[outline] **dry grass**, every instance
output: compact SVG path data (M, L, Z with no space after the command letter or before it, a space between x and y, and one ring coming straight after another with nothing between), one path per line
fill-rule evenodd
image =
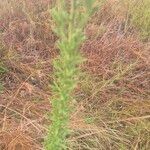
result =
M87 60L81 67L84 72L79 85L75 92L75 100L76 111L72 115L70 126L72 133L68 139L70 143L69 148L76 150L127 150L148 150L150 146L149 136L150 132L150 125L149 121L150 109L150 70L149 66L150 62L150 44L148 40L143 42L138 32L140 30L133 28L129 21L128 5L123 5L117 0L107 0L102 7L93 17L87 26L85 32L88 38L80 49ZM47 130L45 126L48 122L46 114L51 108L49 104L49 100L51 93L49 86L52 80L52 73L53 69L51 63L52 59L58 55L58 52L54 45L57 38L52 31L50 26L51 22L48 7L52 6L52 0L23 0L18 2L17 0L5 1L0 0L0 64L9 71L0 74L0 80L3 84L3 90L0 96L0 150L39 150L43 149L42 145L43 139Z

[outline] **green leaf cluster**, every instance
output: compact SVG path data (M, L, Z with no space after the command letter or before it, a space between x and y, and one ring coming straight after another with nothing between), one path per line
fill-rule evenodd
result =
M84 28L90 16L94 11L94 4L95 0L69 0L69 2L64 0L57 0L56 7L51 10L52 17L55 23L54 31L59 39L56 46L60 49L60 54L58 58L54 60L53 67L54 65L54 81L52 87L53 96L52 103L52 110L50 120L51 118L52 123L49 128L48 135L45 141L45 150L62 150L67 149L66 137L69 135L68 125L71 108L70 104L72 99L72 93L78 82L78 78L80 73L79 64L82 63L83 59L79 51L81 44L85 39L84 32Z

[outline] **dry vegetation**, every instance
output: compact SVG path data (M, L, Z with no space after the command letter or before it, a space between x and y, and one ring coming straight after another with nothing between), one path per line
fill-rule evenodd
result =
M150 2L146 0L146 6L143 1L138 1L137 6L130 1L108 0L103 3L99 0L100 9L92 18L85 29L85 33L88 38L82 46L80 50L87 60L81 67L83 74L80 79L80 83L75 91L75 99L73 104L76 108L70 119L70 128L73 132L68 139L70 150L150 150L150 90L150 40L149 36L150 30L150 12L148 8L150 7ZM48 85L52 82L53 67L51 63L53 59L59 54L55 46L56 37L51 28L52 22L49 10L52 6L52 0L0 0L0 92L0 150L42 150L43 139L46 134L48 121L47 114L51 108L49 101L51 98L51 90ZM140 18L142 10L143 17Z

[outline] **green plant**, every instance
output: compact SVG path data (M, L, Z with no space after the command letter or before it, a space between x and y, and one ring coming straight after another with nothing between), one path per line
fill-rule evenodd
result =
M68 130L69 116L71 108L70 109L71 105L70 105L72 97L72 93L77 84L79 75L80 73L79 64L83 62L83 59L79 51L79 47L85 38L83 30L90 16L94 11L94 0L70 0L69 3L64 0L58 0L56 3L56 7L52 9L51 14L52 12L52 17L55 23L54 31L59 38L57 45L60 51L60 55L54 62L54 81L52 87L53 96L52 103L52 107L51 117L52 123L48 131L48 135L45 141L45 150L61 150L67 148L66 138L69 134Z
M130 9L131 17L131 21L133 24L134 25L140 30L141 34L144 39L147 38L149 38L150 34L150 8L149 10L150 6L150 1L148 0L143 0L137 1L137 0L133 2L131 2L131 6L133 3L133 5Z
M1 82L1 76L8 71L6 67L5 65L4 67L4 64L0 62L0 93L3 89L3 84Z

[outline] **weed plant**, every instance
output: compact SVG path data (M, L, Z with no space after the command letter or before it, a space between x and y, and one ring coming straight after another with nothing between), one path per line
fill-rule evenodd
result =
M2 76L8 71L7 67L5 66L3 62L3 58L4 48L1 42L0 43L0 94L3 90L3 85L1 81ZM0 36L1 36L1 35L0 34Z
M150 1L148 0L143 0L145 1L141 0L143 1L139 1L133 10L132 15L132 21L135 26L141 31L141 34L143 38L148 38L150 35L150 8L149 10L150 6Z
M68 126L70 113L71 111L70 105L72 98L72 93L78 82L78 78L80 74L79 64L83 62L83 59L79 51L79 47L85 38L83 30L90 16L94 11L94 0L71 0L69 3L64 0L58 0L56 3L56 7L52 9L51 14L52 12L52 17L55 23L54 31L59 38L57 45L60 51L60 55L54 62L54 81L52 87L53 96L52 103L52 108L51 117L52 123L48 131L48 135L45 141L45 150L58 150L67 149L66 139L69 134Z
M140 30L141 34L141 36L144 38L142 39L146 39L149 38L150 34L150 8L149 10L150 6L150 1L148 0L141 0L137 1L138 0L131 2L130 1L131 5L130 3L131 6L130 9L131 18L131 22L136 28Z
M4 64L0 62L0 94L3 90L3 85L1 81L1 76L8 71L6 67L7 66L2 65Z

